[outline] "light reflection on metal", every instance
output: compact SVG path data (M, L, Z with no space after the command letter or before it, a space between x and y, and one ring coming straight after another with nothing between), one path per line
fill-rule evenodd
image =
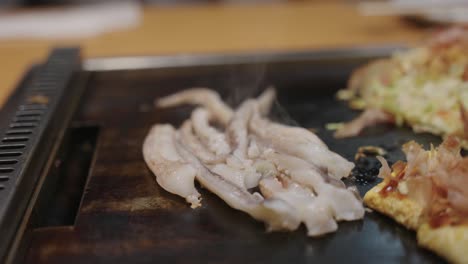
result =
M406 47L402 45L386 45L384 46L373 46L353 48L332 49L308 51L288 52L269 52L218 54L204 54L190 55L184 54L176 55L154 56L140 56L91 58L83 61L83 69L89 71L104 71L146 69L196 66L223 65L249 63L267 63L270 61L276 61L287 62L307 60L313 59L319 61L328 60L332 61L337 60L343 61L343 59L349 58L350 60L358 58L373 58L381 56L387 56L396 50L400 50Z

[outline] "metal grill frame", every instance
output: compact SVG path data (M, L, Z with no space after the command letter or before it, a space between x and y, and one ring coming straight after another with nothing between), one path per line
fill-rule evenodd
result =
M62 107L65 105L72 106L71 100L78 100L76 96L78 91L73 91L73 86L69 85L75 73L81 69L79 48L62 48L53 50L44 64L33 67L2 110L0 116L1 121L0 126L0 205L0 262L5 259L20 228L21 222L47 159L53 145L53 139L60 138L68 124L73 107Z

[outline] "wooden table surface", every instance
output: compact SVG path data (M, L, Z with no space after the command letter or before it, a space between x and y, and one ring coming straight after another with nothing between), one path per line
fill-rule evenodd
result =
M236 52L264 50L299 50L366 45L414 43L422 39L426 32L396 17L362 17L353 5L336 2L281 3L256 5L210 5L167 7L144 7L142 23L136 28L105 34L87 39L59 40L0 40L0 105L5 102L24 72L32 63L43 60L52 47L63 45L79 45L85 57L128 55L152 55L159 54Z

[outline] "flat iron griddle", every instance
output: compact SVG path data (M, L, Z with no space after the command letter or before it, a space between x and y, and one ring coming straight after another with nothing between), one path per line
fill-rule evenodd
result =
M346 121L357 115L345 105L334 99L335 91L344 87L351 71L368 60L387 55L394 50L386 48L374 49L358 49L296 53L208 56L150 57L90 60L85 63L85 69L74 67L63 67L68 77L56 76L63 84L53 84L70 96L59 97L57 106L50 109L55 114L53 119L37 121L47 129L39 133L41 142L50 141L50 146L34 153L29 159L43 161L33 167L21 161L16 165L23 180L7 190L24 197L9 204L2 200L0 206L16 206L14 223L5 221L7 215L0 215L2 223L12 236L2 239L2 256L6 262L31 263L270 263L444 263L441 258L417 246L414 232L409 231L386 217L375 212L367 213L363 221L340 222L338 232L317 238L307 238L304 226L294 232L266 233L263 225L243 213L230 208L210 192L201 188L203 207L192 210L182 198L168 193L158 186L153 175L144 163L141 152L142 141L152 124L159 123L170 123L177 126L189 116L192 107L186 106L168 109L154 109L153 99L190 87L209 87L218 90L226 101L235 106L246 97L258 95L270 83L277 87L279 104L275 106L272 117L283 122L314 128L331 149L352 160L358 147L364 145L384 145L389 151L390 160L403 159L400 144L413 138L425 144L440 142L440 138L426 134L413 134L409 128L379 127L366 130L363 136L338 141L324 128L326 123ZM4 110L1 120L8 120L34 84L41 80L48 62L33 69ZM78 51L66 50L66 56L54 54L69 63L78 59ZM362 195L378 182L357 186ZM29 140L24 143L26 147L37 148L38 142Z

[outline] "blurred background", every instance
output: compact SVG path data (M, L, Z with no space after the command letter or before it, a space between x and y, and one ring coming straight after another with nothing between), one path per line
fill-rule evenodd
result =
M4 102L22 75L32 63L42 60L54 46L80 46L84 57L202 53L233 53L259 51L278 51L328 49L357 46L371 46L401 44L413 45L423 40L432 31L444 26L455 24L465 24L468 19L468 0L395 0L389 1L325 0L258 0L254 1L240 0L151 0L129 1L100 0L0 0L0 105Z

